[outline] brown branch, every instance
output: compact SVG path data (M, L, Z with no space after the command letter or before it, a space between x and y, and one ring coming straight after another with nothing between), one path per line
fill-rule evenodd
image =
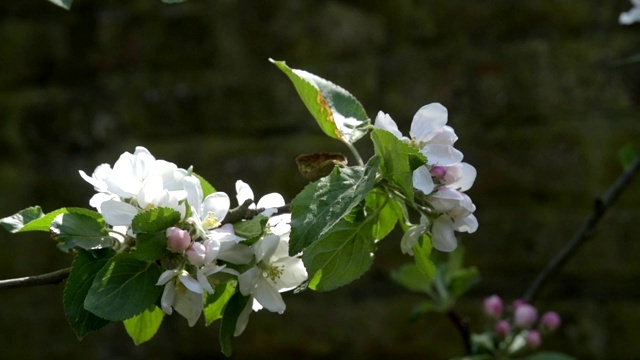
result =
M634 176L640 171L640 156L633 161L608 189L602 198L596 200L593 212L591 213L571 239L548 263L538 275L524 294L523 299L527 302L531 303L547 280L563 266L570 257L574 255L582 244L592 237L596 226L603 216L608 208L612 205L619 196L629 185Z
M224 224L239 222L239 221L252 219L264 211L265 211L265 208L252 209L249 207L253 204L253 200L247 199L244 203L233 209L230 209L228 213L222 222ZM285 204L284 206L276 208L276 214L280 214L285 213L290 211L290 204Z
M464 344L466 354L470 355L472 352L471 333L468 321L465 319L461 318L459 314L453 310L449 310L446 314L448 318L453 324L460 335Z
M66 268L49 273L25 277L4 280L0 280L0 288L8 288L25 287L41 285L52 284L57 284L65 280L70 275L71 268Z

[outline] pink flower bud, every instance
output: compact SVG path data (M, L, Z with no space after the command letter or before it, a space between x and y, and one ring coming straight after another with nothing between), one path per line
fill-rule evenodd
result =
M523 303L515 309L514 316L514 324L519 327L527 329L531 327L536 321L538 316L537 313L537 309L529 304Z
M430 171L431 176L437 180L441 180L445 177L447 173L447 169L445 167L441 166L433 166Z
M167 241L167 245L170 250L174 252L179 252L183 251L188 248L191 243L191 238L188 232L177 227L171 227L166 230Z
M205 264L206 248L202 243L198 242L194 242L186 251L187 258L190 263L199 267Z
M503 303L500 297L496 295L492 295L484 299L484 312L490 316L498 318L501 314L503 310Z
M538 348L541 344L541 338L540 333L536 330L531 330L529 331L528 331L525 337L527 346L532 349L534 349Z
M512 309L514 310L521 306L521 305L525 304L525 301L521 299L517 299L512 302Z
M555 331L561 324L561 319L559 315L555 312L553 311L549 311L545 313L544 313L541 319L541 323L543 327L551 331Z
M501 320L496 323L495 328L495 332L498 338L504 338L510 333L511 329L511 327L507 320Z

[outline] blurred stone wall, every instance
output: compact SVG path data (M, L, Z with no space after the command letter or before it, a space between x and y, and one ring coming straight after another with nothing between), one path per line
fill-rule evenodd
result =
M87 206L93 189L77 175L80 168L90 173L101 162L113 163L121 153L143 144L155 155L184 167L192 166L219 189L233 194L237 178L250 183L257 195L277 191L290 200L306 183L296 172L293 160L300 153L348 150L322 135L286 78L267 59L286 60L290 66L314 72L352 91L374 119L378 109L390 113L406 133L415 110L426 103L439 102L449 108L449 122L460 136L457 146L478 170L478 179L469 194L475 202L480 226L476 234L463 236L468 263L480 268L483 280L456 308L470 318L473 330L482 331L479 310L482 297L496 293L507 299L519 298L540 269L570 237L590 211L595 200L622 171L616 154L625 143L639 145L640 65L617 67L615 61L640 52L640 25L624 26L617 24L618 14L631 8L630 1L511 0L337 1L313 2L293 1L190 0L183 4L168 6L157 0L76 0L72 11L66 12L42 0L0 1L0 216L7 216L36 203L48 211L64 206ZM398 237L381 242L374 269L353 284L330 293L286 294L287 311L281 316L263 311L253 314L246 332L235 341L236 359L387 359L441 359L462 354L463 348L451 323L436 313L410 323L410 310L422 299L392 283L388 273L410 259L400 253ZM640 183L637 179L603 220L592 239L543 290L537 305L559 311L565 321L561 333L544 340L543 349L564 351L582 359L640 359L637 337L640 332L639 241ZM173 359L220 358L217 325L189 327L179 316L167 317L156 339L136 348L119 324L113 324L78 343L62 312L62 284L41 287L0 291L0 359ZM72 259L59 253L45 234L10 235L1 231L0 279L38 274L69 266ZM372 144L365 139L358 146L368 157Z

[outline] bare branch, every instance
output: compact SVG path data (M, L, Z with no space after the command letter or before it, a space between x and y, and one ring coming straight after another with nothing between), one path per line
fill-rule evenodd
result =
M71 268L66 268L49 273L19 278L10 279L4 280L0 280L0 289L5 288L27 287L32 286L51 284L57 284L65 280L70 275Z
M637 157L625 170L608 189L602 198L596 200L593 212L589 216L567 244L547 264L532 283L523 296L523 301L532 302L546 281L565 264L568 259L575 254L579 247L587 240L592 237L596 226L607 210L615 201L619 196L629 185L634 176L640 171L640 157Z

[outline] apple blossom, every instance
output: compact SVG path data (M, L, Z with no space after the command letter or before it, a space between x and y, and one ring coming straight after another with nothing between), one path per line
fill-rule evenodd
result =
M188 232L184 230L177 227L171 227L166 230L167 242L167 246L171 251L176 252L181 252L185 250L190 246L191 242L191 238Z
M544 329L548 329L550 331L554 331L556 330L560 327L561 323L561 319L557 312L552 311L548 311L543 314L540 321L541 324Z
M541 344L541 337L540 333L536 330L530 330L526 333L525 337L526 343L528 348L534 349L538 348Z
M519 327L527 329L531 327L537 320L538 314L536 308L531 305L525 303L517 307L514 312L514 324Z
M484 299L484 302L483 302L485 313L492 317L498 317L502 314L503 308L503 303L500 297L496 295L492 295Z

